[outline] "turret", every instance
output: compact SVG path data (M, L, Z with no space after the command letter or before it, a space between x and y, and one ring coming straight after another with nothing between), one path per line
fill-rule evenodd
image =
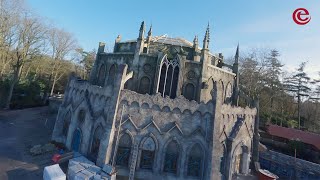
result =
M193 41L194 55L194 61L200 62L200 54L198 40L198 36L195 36L195 37Z
M103 53L105 48L105 43L101 42L99 42L99 45L97 54Z
M148 33L147 39L151 39L152 35L152 25L151 25L149 30Z
M209 28L209 22L208 24L205 35L203 42L203 49L204 49L208 50L209 48L210 35Z
M138 35L135 51L134 56L132 69L133 73L133 78L129 81L131 81L128 85L131 90L137 90L138 86L137 87L138 82L139 66L139 64L140 54L143 53L144 45L144 41L145 25L144 20L141 24L139 31L139 37Z
M115 38L114 52L117 52L118 50L118 44L120 43L121 39L121 35L118 35L116 39Z
M199 37L195 36L193 42L193 47L196 51L198 48L198 38Z
M210 30L209 26L209 22L205 33L205 34L203 42L203 47L201 51L201 60L203 64L203 65L210 64L209 55L209 47L210 35L209 28Z
M144 39L145 27L145 25L144 20L141 24L139 32L139 34L138 41L140 38L140 40Z
M198 97L198 101L200 102L202 101L207 102L210 95L210 91L207 90L208 86L208 79L210 78L210 74L207 70L207 68L211 63L211 57L209 51L209 46L210 32L209 23L208 23L203 42L203 47L201 51L201 58L200 63L202 64L201 73L201 79L199 79L199 84L201 84L202 85L198 87L199 96Z
M148 30L148 35L146 41L146 46L148 46L144 48L147 48L142 51L145 53L149 53L150 41L151 43L152 35L152 26L151 24L149 31Z

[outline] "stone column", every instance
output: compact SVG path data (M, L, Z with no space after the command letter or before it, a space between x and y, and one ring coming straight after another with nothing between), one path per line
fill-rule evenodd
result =
M243 153L242 156L241 172L243 174L248 174L249 172L250 155L249 153Z
M218 96L219 92L217 92L222 90L220 83L215 83L214 86L214 94L213 98L214 102L214 106L213 111L214 109L214 115L212 131L212 139L210 139L210 144L208 156L208 164L207 169L208 169L205 175L205 179L215 180L216 179L222 179L221 168L221 160L223 156L223 146L219 141L219 137L221 133L222 128L221 119L221 105L222 99L219 95Z
M233 143L233 139L228 138L227 140L226 147L227 151L226 155L226 159L225 164L226 162L225 169L225 174L226 180L231 180L232 176L233 156L232 157Z
M249 171L250 155L248 149L248 147L246 146L241 147L243 148L242 151L243 151L241 159L240 173L243 174L248 174L249 172Z
M110 123L109 123L106 131L109 136L102 142L104 146L103 150L102 148L103 153L99 158L99 159L103 159L103 164L101 161L97 164L100 165L105 164L109 164L112 159L112 152L114 152L114 147L115 145L113 144L115 135L115 124L117 120L117 116L118 108L121 94L121 90L123 89L125 83L132 75L128 77L127 72L127 65L119 65L118 73L117 73L113 89L113 94L109 95L112 97L110 101L111 104L108 116L110 117ZM119 120L121 118L119 117L118 117Z

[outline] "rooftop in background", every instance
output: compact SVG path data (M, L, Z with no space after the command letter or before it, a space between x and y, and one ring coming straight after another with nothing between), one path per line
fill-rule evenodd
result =
M157 42L160 43L173 45L180 46L192 47L193 45L194 44L185 39L178 37L174 38L172 37L168 37L168 35L166 34L165 35L157 36L152 37L151 41L153 42ZM123 43L131 42L135 42L138 40L134 39L136 40L132 40L124 41Z
M313 133L305 131L297 130L299 129L288 128L270 124L270 125L267 126L267 132L271 135L288 139L293 140L297 140L298 138L301 142L315 146L319 151L320 149L320 135L318 134Z

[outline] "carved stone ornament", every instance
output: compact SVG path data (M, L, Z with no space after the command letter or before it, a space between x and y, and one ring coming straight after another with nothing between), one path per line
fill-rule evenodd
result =
M191 70L191 72L190 70L187 74L188 79L192 80L193 79L196 77L196 73L195 72Z
M151 72L152 68L150 64L146 64L143 66L143 70L146 74L147 73Z

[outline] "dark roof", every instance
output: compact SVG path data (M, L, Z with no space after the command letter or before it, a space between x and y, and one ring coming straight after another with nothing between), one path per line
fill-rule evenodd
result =
M314 146L320 150L320 135L318 134L313 133L305 131L297 130L299 129L288 128L270 124L270 125L267 126L267 132L271 135L288 139L292 140L296 140L298 139L302 142L308 144L310 144Z

